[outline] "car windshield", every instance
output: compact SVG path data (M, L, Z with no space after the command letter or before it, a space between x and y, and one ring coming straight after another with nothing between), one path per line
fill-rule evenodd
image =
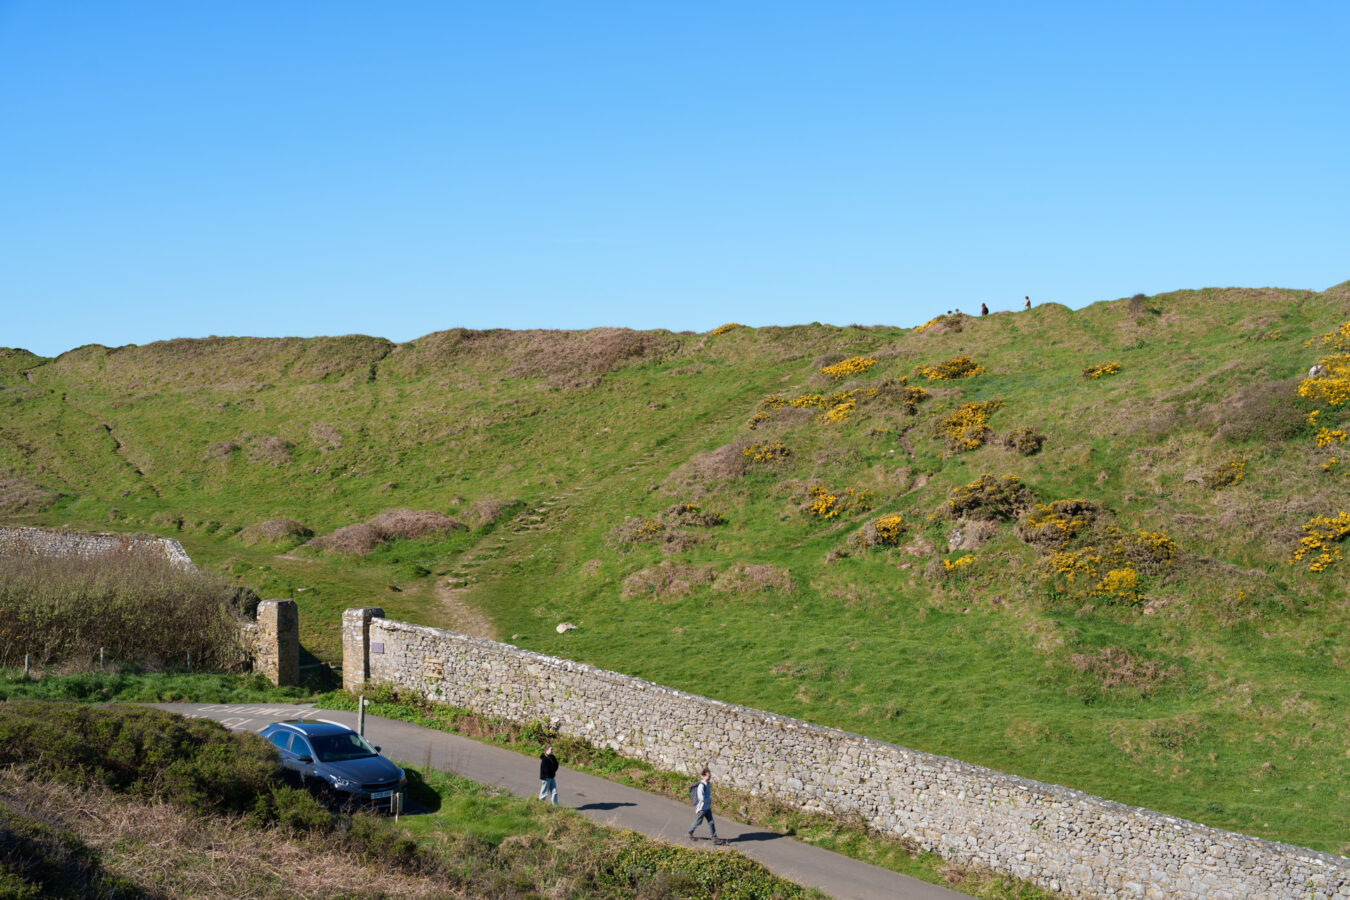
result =
M319 762L334 762L375 756L376 752L364 739L354 732L324 735L311 735L309 738Z

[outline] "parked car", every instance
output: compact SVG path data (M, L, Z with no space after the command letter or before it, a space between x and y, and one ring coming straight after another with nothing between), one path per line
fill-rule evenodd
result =
M373 747L352 729L337 723L320 720L296 720L269 724L259 734L279 749L283 769L297 776L301 783L345 808L368 806L394 808L396 798L406 788L406 777L403 770L379 754L380 747Z

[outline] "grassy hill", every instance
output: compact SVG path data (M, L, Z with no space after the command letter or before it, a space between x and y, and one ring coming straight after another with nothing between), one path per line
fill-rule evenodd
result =
M174 534L198 561L228 571L266 596L298 600L306 649L336 662L340 610L373 603L397 618L472 631L676 686L1258 835L1350 853L1350 653L1345 564L1334 558L1350 499L1339 430L1350 414L1297 390L1312 365L1337 349L1321 340L1350 318L1350 282L1324 292L1212 289L978 317L942 317L919 329L809 325L682 334L601 329L584 332L439 332L399 346L373 337L178 340L139 347L81 347L54 359L0 350L0 504L9 520ZM1311 522L1326 544L1291 563Z

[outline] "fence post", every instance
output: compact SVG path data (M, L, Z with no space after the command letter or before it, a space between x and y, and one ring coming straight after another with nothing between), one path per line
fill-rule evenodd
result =
M100 670L105 669L105 648L100 647Z
M365 711L367 700L363 695L358 700L358 734L364 738Z

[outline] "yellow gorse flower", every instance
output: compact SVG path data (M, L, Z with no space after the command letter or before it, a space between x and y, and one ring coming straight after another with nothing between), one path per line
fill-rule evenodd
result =
M821 368L820 372L837 380L850 376L864 373L878 361L872 356L865 357L852 357L831 365Z
M933 365L918 365L915 370L916 375L931 380L953 380L972 377L982 374L986 371L984 367L976 363L968 356L963 355L949 359Z
M1102 377L1116 374L1121 371L1121 364L1116 361L1085 367L1082 372L1083 377L1094 380L1098 379Z

